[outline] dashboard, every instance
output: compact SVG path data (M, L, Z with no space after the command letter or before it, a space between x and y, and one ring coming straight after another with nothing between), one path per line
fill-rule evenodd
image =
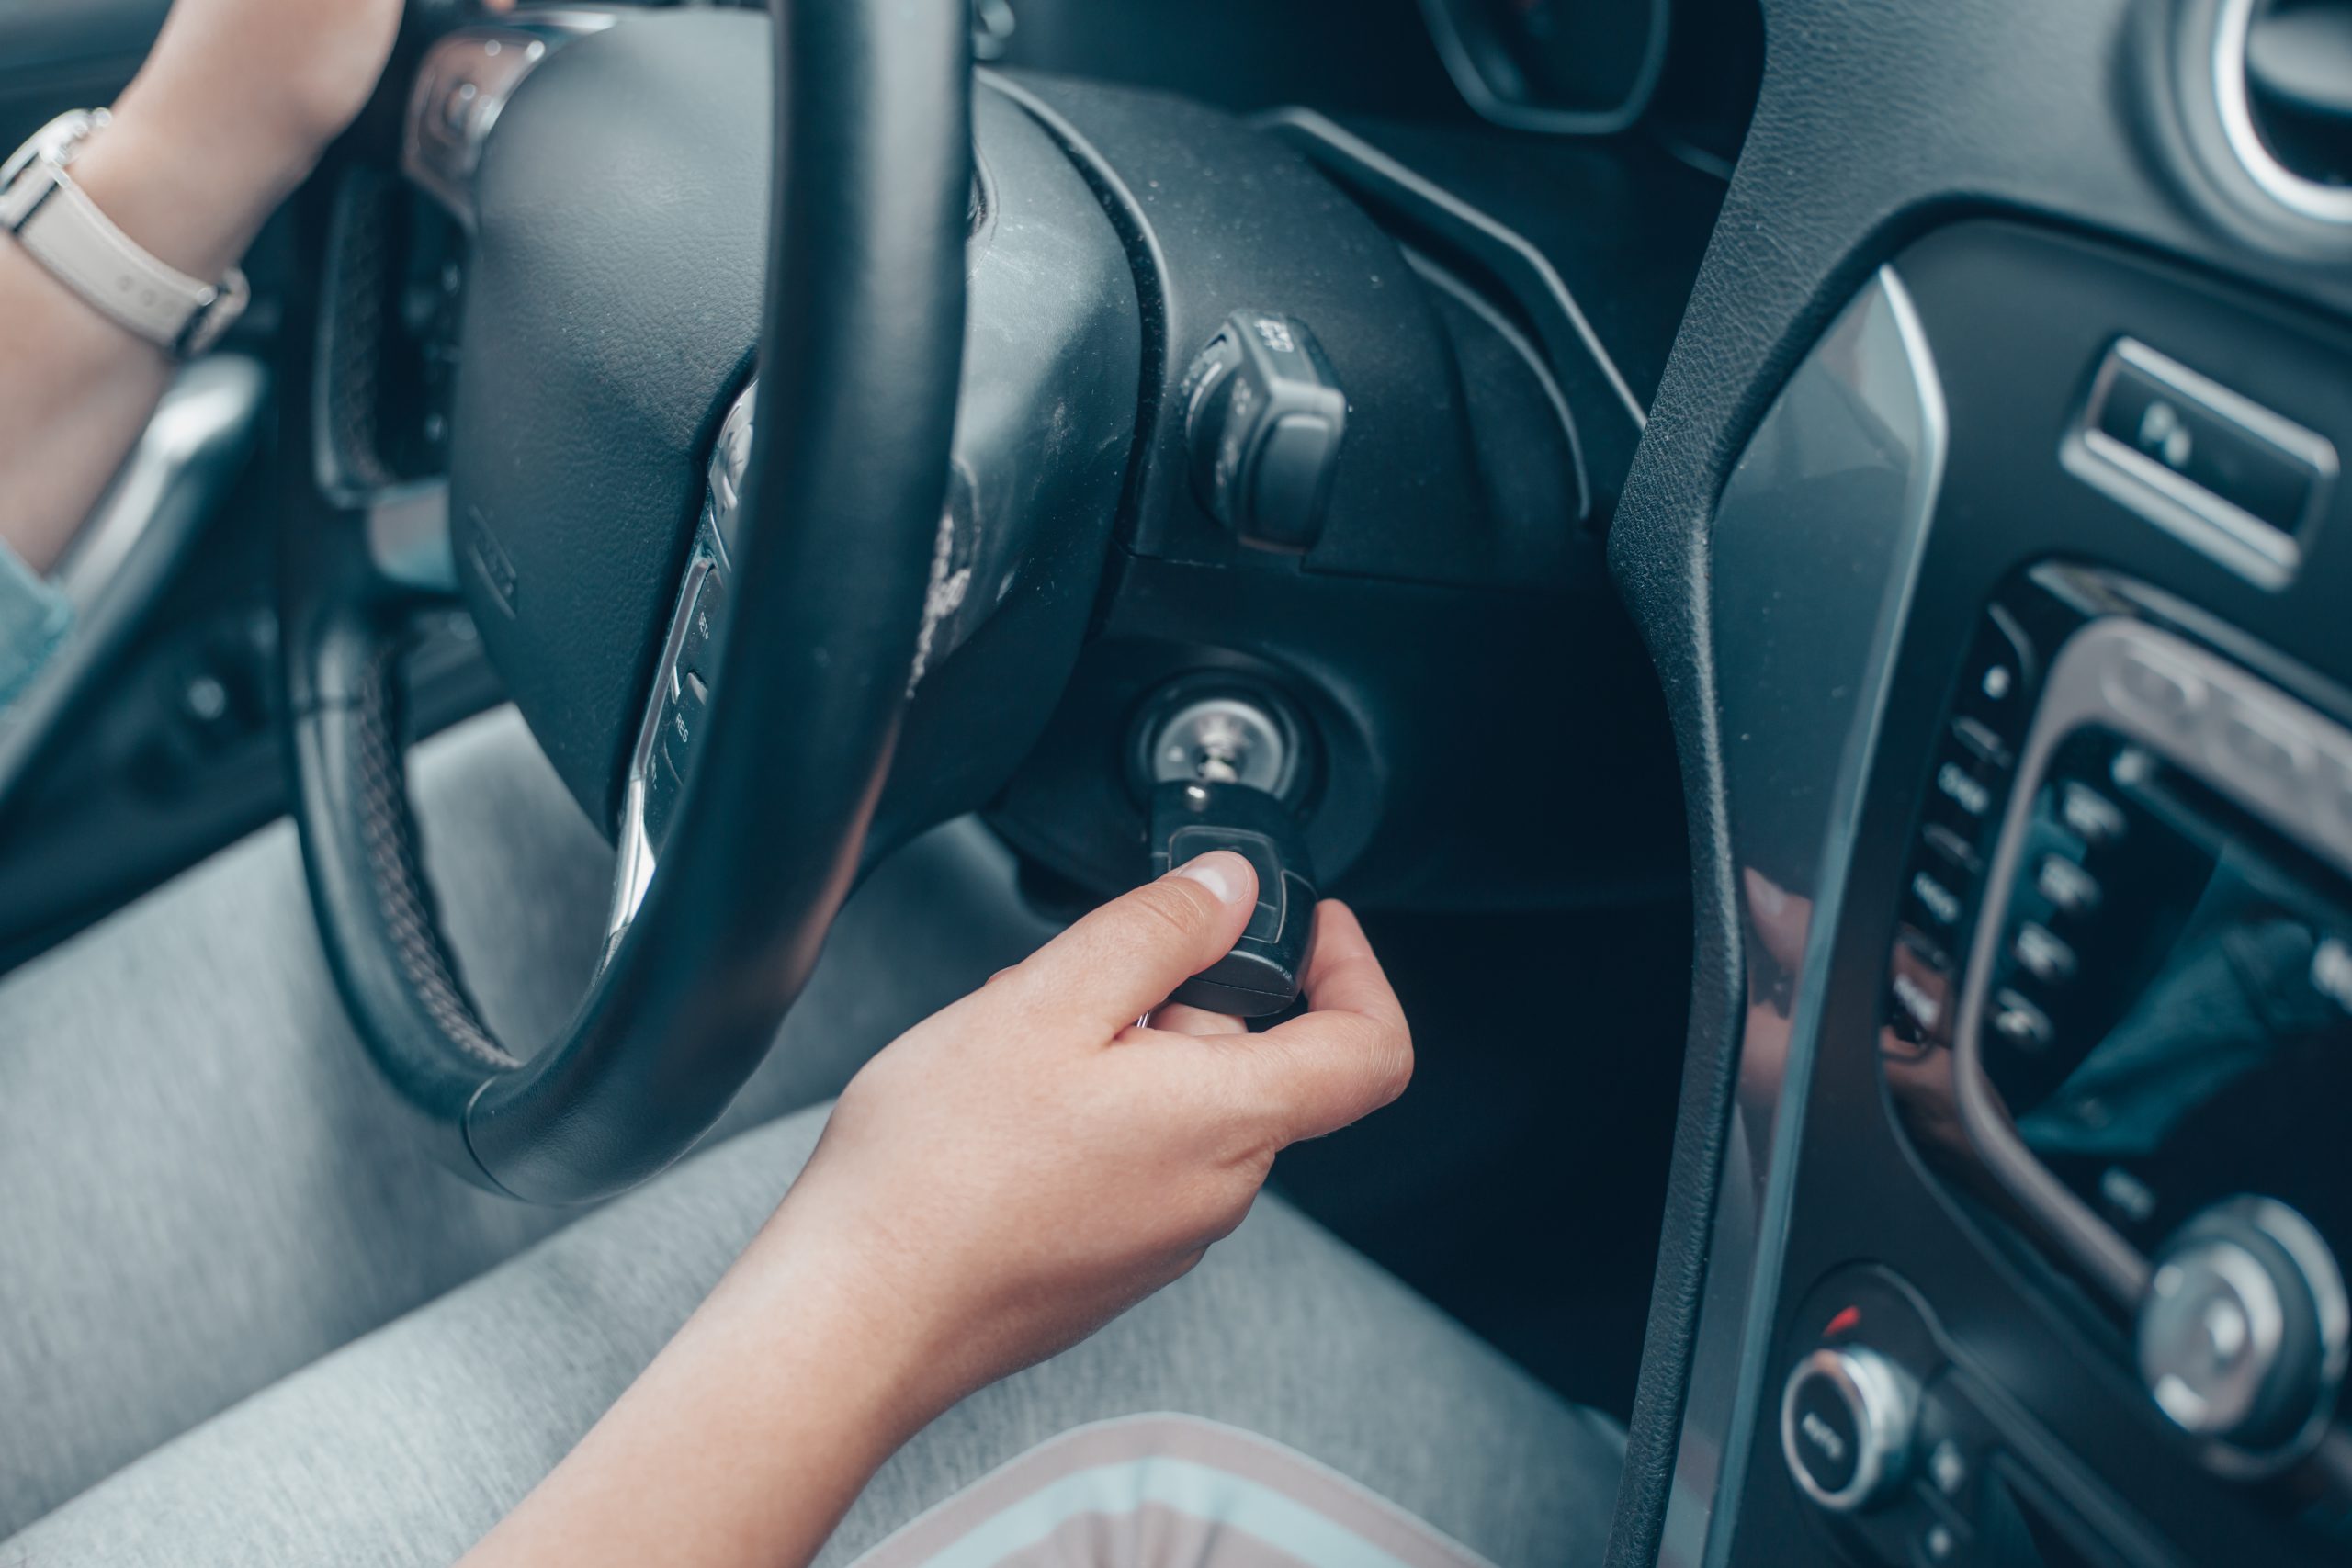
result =
M1612 538L1613 564L1653 641L1675 699L1702 858L1701 961L1677 1182L1706 1182L1705 1223L1668 1231L1645 1392L1673 1395L1637 1413L1627 1489L1615 1562L2080 1565L2340 1562L2346 1559L2345 1224L2352 1181L2337 1124L2352 1017L2345 973L2352 653L2340 612L2352 579L2342 459L2352 436L2352 232L2340 219L2342 128L2262 56L2352 9L2226 4L1873 10L1768 0L1765 23L1808 46L1766 85L1684 336L1711 354L1670 366L1652 418L1680 451L1645 444Z

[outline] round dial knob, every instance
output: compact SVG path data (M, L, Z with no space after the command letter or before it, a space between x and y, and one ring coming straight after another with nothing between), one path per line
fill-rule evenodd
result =
M1784 1387L1780 1420L1784 1455L1798 1486L1818 1505L1840 1513L1860 1510L1884 1497L1907 1473L1917 1416L1917 1385L1912 1376L1874 1350L1856 1346L1816 1349L1797 1364Z
M2190 1434L2252 1450L2268 1450L2294 1439L2333 1396L2346 1368L2347 1313L2343 1279L2324 1241L2301 1214L2272 1200L2242 1197L2207 1210L2188 1222L2158 1253L2136 1316L2137 1358L2143 1380L2160 1409Z

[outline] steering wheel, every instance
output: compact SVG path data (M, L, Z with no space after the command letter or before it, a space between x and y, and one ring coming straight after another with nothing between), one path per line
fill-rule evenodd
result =
M966 252L975 216L968 33L962 0L833 0L778 6L773 26L744 13L519 12L423 52L402 157L410 177L465 203L473 242L454 410L449 494L452 578L537 736L594 811L616 790L622 879L605 961L563 1034L535 1053L498 1041L466 995L424 884L403 777L399 652L423 594L384 547L399 506L297 505L285 555L287 711L301 845L332 971L380 1076L453 1168L497 1190L537 1202L586 1201L658 1172L707 1131L768 1049L854 878L936 614L967 310ZM315 302L320 350L290 368L295 412L324 451L352 400L335 346L370 299L348 256ZM750 417L751 325L698 291L694 260L727 223L767 237L756 327L758 418ZM773 148L711 117L764 91L773 72ZM767 164L765 209L680 198ZM634 723L567 723L566 704L634 717Z

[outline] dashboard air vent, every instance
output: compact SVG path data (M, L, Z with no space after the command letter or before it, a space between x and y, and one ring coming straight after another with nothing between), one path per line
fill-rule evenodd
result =
M2259 186L2274 199L2307 219L2352 227L2352 0L2229 0L2222 6L2215 59L2216 85L2223 129L2233 152Z

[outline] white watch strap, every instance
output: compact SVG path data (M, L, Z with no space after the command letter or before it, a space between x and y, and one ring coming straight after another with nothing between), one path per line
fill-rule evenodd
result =
M51 129L38 134L28 147L35 155L12 160L18 171L0 192L0 228L13 231L23 247L60 280L97 310L138 335L182 356L200 353L219 338L243 310L249 291L242 273L232 267L217 286L188 276L158 260L122 232L68 175L62 155L79 135L61 141Z

